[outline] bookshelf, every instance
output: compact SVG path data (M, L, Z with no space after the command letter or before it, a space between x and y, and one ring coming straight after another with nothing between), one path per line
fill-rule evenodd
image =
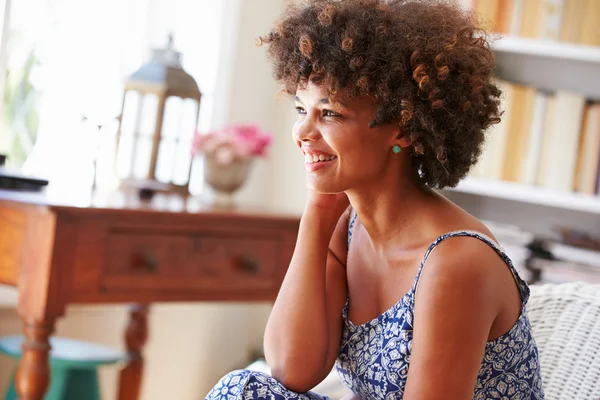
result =
M579 227L596 236L600 236L600 195L588 194L556 189L533 183L521 183L483 176L469 176L456 187L443 190L446 196L479 218L513 224L541 235L552 236L558 226L572 226ZM492 47L497 64L496 76L506 82L524 85L549 92L570 91L591 100L600 101L600 46L590 46L545 39L536 39L511 36L505 36L493 42ZM555 157L557 165L564 163L564 157ZM509 126L504 134L508 136L514 126ZM497 143L491 142L487 145L494 150ZM545 136L550 133L545 128L541 135ZM528 160L524 153L519 159ZM514 131L509 140L514 140L515 136Z
M496 58L496 74L499 78L516 83L534 86L540 89L550 91L567 90L583 94L589 99L600 100L600 47L560 42L553 40L534 39L508 36L501 38L491 45Z
M512 182L490 180L475 178L467 178L461 182L458 186L447 190L455 192L488 197L512 201L576 211L593 214L598 218L600 224L600 197L578 193L570 192L563 192L547 189L542 187L530 186Z
M521 264L541 271L541 279L549 281L581 280L600 281L600 251L580 263L573 256L583 254L581 238L587 238L589 247L593 238L600 238L600 29L600 0L461 0L466 9L474 12L494 38L490 43L496 65L494 73L496 83L502 92L502 108L505 112L500 123L490 127L482 154L468 177L457 186L443 191L446 197L488 224L500 241L504 240ZM527 239L518 239L523 231L530 235ZM498 231L498 224L506 226L504 231Z

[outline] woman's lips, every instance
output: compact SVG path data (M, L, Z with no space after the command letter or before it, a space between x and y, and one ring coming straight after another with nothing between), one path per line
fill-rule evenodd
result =
M311 152L313 153L305 153L305 170L308 172L314 172L323 168L331 164L337 160L337 156L329 155L330 154Z

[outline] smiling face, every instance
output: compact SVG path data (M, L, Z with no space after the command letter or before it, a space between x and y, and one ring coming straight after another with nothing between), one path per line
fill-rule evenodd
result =
M305 169L307 173L307 185L310 189L323 193L336 193L359 187L371 185L387 175L391 157L400 157L392 153L391 148L396 144L402 144L398 137L399 129L391 125L369 128L369 122L376 112L376 104L368 97L353 97L340 102L328 99L327 88L323 85L318 85L310 82L305 89L299 89L294 99L298 115L293 130L294 140L305 156Z

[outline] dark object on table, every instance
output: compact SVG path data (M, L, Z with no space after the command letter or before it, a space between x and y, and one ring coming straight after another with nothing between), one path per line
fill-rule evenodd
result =
M5 165L5 163L7 156L3 154L0 154L0 167Z
M156 190L151 188L140 188L138 191L138 195L141 201L142 200L151 200L156 192Z
M11 170L9 170L2 166L0 166L0 189L24 191L39 191L43 188L48 185L48 180L42 178L30 176Z

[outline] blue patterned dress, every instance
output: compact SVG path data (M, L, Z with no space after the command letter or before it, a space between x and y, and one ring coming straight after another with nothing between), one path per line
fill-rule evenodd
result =
M529 287L519 276L511 261L502 249L491 239L481 233L473 231L455 231L440 236L428 248L422 260L412 287L395 305L376 318L362 325L354 325L348 318L349 300L342 310L344 323L341 345L336 364L337 371L343 383L362 399L402 400L409 368L412 345L415 289L423 267L431 251L441 242L449 237L468 236L480 240L492 247L505 262L515 277L523 302L521 313L516 323L507 333L496 339L487 342L473 395L474 400L498 399L507 400L544 400L537 347L531 333L531 327L526 312L526 306L529 296ZM297 393L288 390L272 378L264 374L247 371L234 371L221 379L207 396L209 400L260 399L282 400L286 399L323 400L328 398L311 392ZM349 226L348 244L349 245L357 215L353 214Z

